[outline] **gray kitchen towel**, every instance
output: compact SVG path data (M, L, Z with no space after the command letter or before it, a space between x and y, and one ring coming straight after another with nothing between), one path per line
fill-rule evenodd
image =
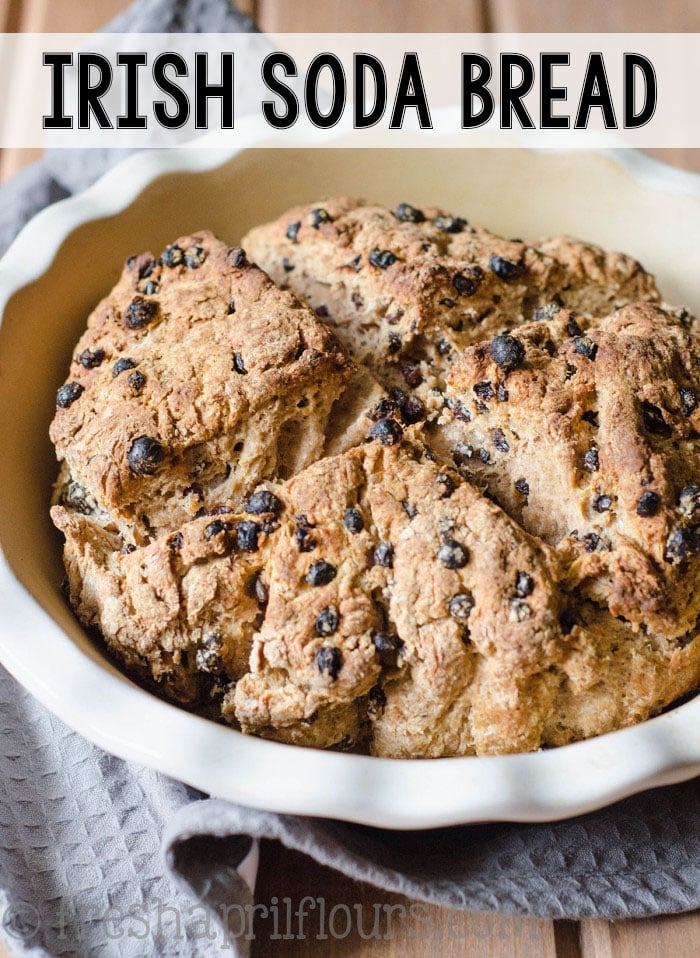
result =
M246 954L254 931L251 888L257 838L273 838L349 875L386 890L454 908L537 916L626 918L682 911L700 907L700 780L636 796L600 812L552 825L482 825L400 834L341 823L265 813L205 797L182 784L105 754L54 718L0 668L0 932L14 954L30 956L119 956L139 958ZM22 225L40 208L93 181L118 156L94 151L57 151L0 189L0 248L4 250ZM113 25L114 29L215 31L249 28L224 0L140 0Z

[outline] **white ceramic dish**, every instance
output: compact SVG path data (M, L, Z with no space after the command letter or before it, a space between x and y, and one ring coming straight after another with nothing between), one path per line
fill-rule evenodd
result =
M337 818L390 828L420 828L484 820L547 820L578 814L643 789L700 774L700 697L643 725L556 750L517 756L398 761L302 749L249 737L184 712L139 688L108 662L75 621L61 594L60 543L46 510L56 467L47 434L57 387L63 380L72 348L94 303L114 283L126 254L160 248L177 235L206 225L232 243L254 223L275 216L289 205L336 193L354 193L387 202L438 203L507 235L532 237L562 230L634 254L657 275L668 300L700 308L700 177L680 173L635 154L549 154L518 151L279 151L243 149L234 153L186 149L131 157L86 192L45 210L26 227L0 265L0 436L0 659L21 683L72 727L113 754L151 766L212 794L252 806L283 812Z

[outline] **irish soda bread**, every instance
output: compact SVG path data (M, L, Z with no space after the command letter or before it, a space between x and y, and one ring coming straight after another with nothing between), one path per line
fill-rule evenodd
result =
M532 244L500 238L441 210L402 203L393 211L349 198L294 208L230 248L205 231L179 239L160 253L131 257L112 293L93 311L58 399L51 435L61 464L51 516L63 535L70 601L83 624L94 628L130 672L174 701L247 732L292 743L407 758L528 751L591 736L647 719L700 684L700 407L700 340L694 318L663 303L652 277L630 258L561 236Z

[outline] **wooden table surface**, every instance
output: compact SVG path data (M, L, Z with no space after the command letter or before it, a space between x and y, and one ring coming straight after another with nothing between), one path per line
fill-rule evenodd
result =
M286 897L294 910L305 896L324 899L327 913L337 904L347 905L353 914L360 909L366 934L372 929L375 906L383 918L382 937L365 940L354 930L346 938L316 940L315 910L310 911L306 939L279 940L271 917L257 919L253 956L371 956L375 958L423 958L426 954L468 958L695 958L700 952L700 912L655 919L611 923L595 920L578 922L541 920L472 914L425 906L418 913L421 921L410 919L411 901L350 880L275 842L263 842L256 902L285 908ZM351 32L431 31L436 32L522 31L526 32L621 31L700 31L700 4L695 0L558 0L440 0L439 4L418 0L238 0L238 6L251 14L262 29L278 31ZM127 6L126 0L0 0L0 32L87 32L99 27ZM0 181L5 180L37 157L37 150L0 150ZM664 160L700 172L700 151L659 150L654 153ZM391 932L387 933L386 913L392 915Z

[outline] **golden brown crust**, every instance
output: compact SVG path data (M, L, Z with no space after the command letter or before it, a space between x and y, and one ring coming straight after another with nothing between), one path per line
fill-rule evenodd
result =
M536 246L502 238L434 208L394 212L356 199L340 198L290 209L274 222L254 228L242 241L250 256L279 283L289 287L324 316L357 361L367 364L383 384L416 388L423 399L426 390L411 384L421 378L426 386L440 386L455 356L467 345L530 320L538 308L554 302L600 317L633 300L658 300L658 293L652 277L634 260L622 254L608 254L594 246L563 237L547 240Z
M114 290L89 317L87 331L77 345L68 383L82 392L64 408L59 404L50 433L60 459L67 462L70 474L135 541L146 542L153 534L174 529L198 511L225 503L236 504L264 478L294 473L323 453L327 416L355 368L329 330L288 292L280 291L261 270L249 264L240 249L230 248L204 231L178 240L156 260L150 253L129 260Z
M71 601L83 623L98 628L115 655L172 699L255 734L306 746L365 749L376 755L402 757L500 753L557 745L638 722L661 710L700 682L700 467L698 461L700 346L693 318L659 305L654 281L632 259L563 237L531 245L501 239L430 209L392 212L342 199L296 209L248 236L249 253L309 302L317 315L208 233L178 241L181 254L136 258L90 321L51 430L63 466L52 516L63 535ZM136 390L111 366L128 355L146 380ZM129 467L128 445L143 434L163 447L162 462L147 444ZM325 322L370 370L352 364Z
M569 588L576 588L630 621L663 635L680 636L694 628L700 609L700 596L696 587L700 570L700 548L695 531L700 515L681 493L700 484L700 414L696 397L700 396L700 342L672 312L651 304L628 305L584 333L574 316L564 312L551 321L522 327L515 336L525 352L517 369L504 372L492 358L493 340L468 348L451 374L447 394L451 407L443 414L442 447L460 460L464 473L485 486L507 512L532 533L558 546Z

